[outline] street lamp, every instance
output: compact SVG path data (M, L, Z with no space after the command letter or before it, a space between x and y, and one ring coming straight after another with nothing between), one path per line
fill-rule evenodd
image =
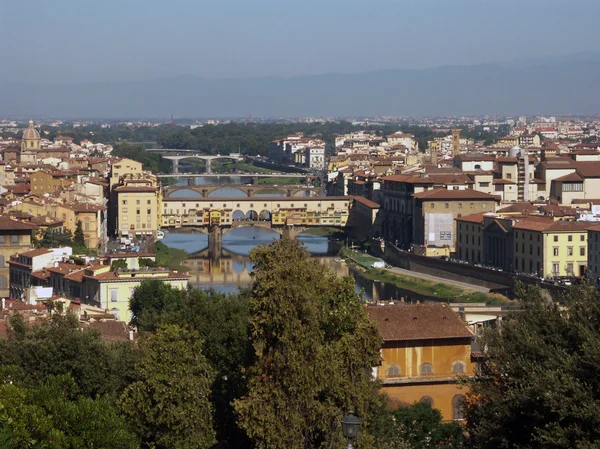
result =
M361 423L358 417L354 415L354 411L349 411L347 416L343 417L341 421L344 437L348 439L348 444L346 449L353 449L353 445L352 442L356 439Z

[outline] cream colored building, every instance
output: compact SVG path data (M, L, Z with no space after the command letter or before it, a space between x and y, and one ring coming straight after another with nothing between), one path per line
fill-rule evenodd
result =
M151 236L155 236L159 226L160 220L159 216L160 212L160 204L161 200L160 191L156 184L155 178L142 177L127 179L124 184L115 188L116 214L116 229L119 236L139 237L144 235Z
M123 177L127 175L139 175L143 173L143 167L142 163L127 158L123 158L118 160L113 161L110 170L109 188L112 192L113 187L121 183Z

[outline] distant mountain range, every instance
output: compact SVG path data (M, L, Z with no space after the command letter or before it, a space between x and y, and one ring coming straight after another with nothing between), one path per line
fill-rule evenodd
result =
M9 117L118 118L166 117L172 114L176 117L244 117L250 113L256 117L345 116L409 115L414 116L475 115L600 114L600 54L582 54L553 59L547 58L465 66L446 66L428 69L381 70L359 74L333 74L284 78L272 77L237 79L214 79L192 76L182 76L135 82L106 82L71 85L36 85L0 80L0 116Z

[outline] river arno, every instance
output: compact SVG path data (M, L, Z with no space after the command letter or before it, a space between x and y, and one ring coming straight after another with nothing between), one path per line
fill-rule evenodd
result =
M279 238L278 234L267 229L255 227L243 227L231 231L224 235L222 244L209 247L207 235L200 233L179 232L175 231L168 232L162 243L168 246L185 250L189 255L184 264L189 270L190 284L203 288L210 288L227 293L235 293L241 285L248 285L251 281L250 274L252 266L249 256L250 250L259 244L271 242L275 238ZM350 276L354 278L357 291L362 292L364 299L370 301L389 300L426 301L435 299L404 290L391 285L366 279L353 269L343 262L336 262L334 259L339 249L339 243L323 237L300 234L298 237L317 261L340 276Z

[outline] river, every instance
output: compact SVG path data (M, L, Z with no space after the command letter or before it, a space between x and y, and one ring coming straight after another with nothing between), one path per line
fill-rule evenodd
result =
M251 283L252 264L249 257L250 250L261 243L269 243L280 235L267 229L256 227L241 227L226 233L221 244L209 246L207 234L172 231L168 232L162 242L167 246L185 250L189 256L183 263L189 269L190 283L201 288L212 288L220 292L229 293L237 292L240 285L247 285ZM340 276L352 276L355 281L355 288L368 301L393 300L418 301L436 300L436 299L398 288L393 285L369 280L343 262L337 262L333 259L339 250L339 242L324 238L300 233L298 237L315 259L324 266Z

